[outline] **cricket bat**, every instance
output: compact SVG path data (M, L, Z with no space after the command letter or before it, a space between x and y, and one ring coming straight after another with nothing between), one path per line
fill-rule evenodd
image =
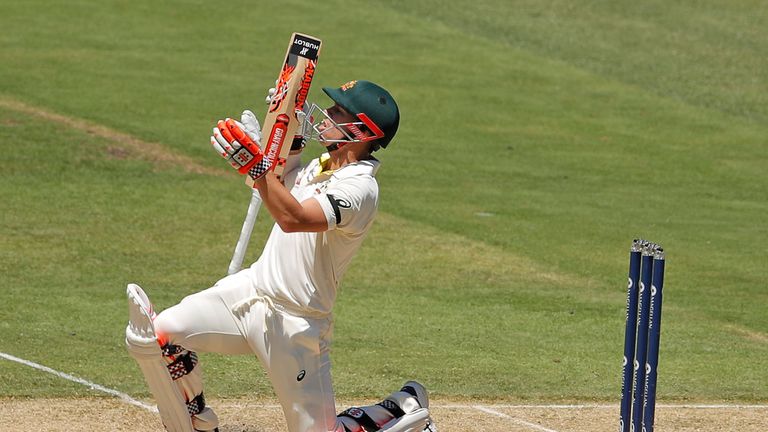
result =
M301 111L304 107L314 75L322 43L320 39L300 33L293 33L277 80L276 91L268 107L266 116L262 124L262 148L265 158L269 163L276 162L273 172L281 180L294 136L298 129L300 121L296 114L297 110ZM228 269L228 274L233 274L240 270L247 247L261 202L261 198L253 185L253 179L246 175L246 184L252 188L252 196L240 236Z
M269 105L265 119L262 125L262 132L269 132L268 139L262 141L264 157L271 162L276 158L277 162L273 171L277 177L281 179L292 141L295 135L300 122L296 115L296 111L303 109L314 75L322 41L314 37L298 33L293 33L280 74L277 79L276 90ZM253 180L247 176L246 184L253 187Z

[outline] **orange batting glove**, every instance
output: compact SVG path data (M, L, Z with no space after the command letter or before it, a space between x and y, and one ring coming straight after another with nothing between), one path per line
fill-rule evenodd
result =
M235 168L242 174L247 174L256 179L264 175L267 170L253 169L263 161L264 156L259 144L261 140L261 132L259 122L251 111L247 110L242 113L241 122L230 119L220 120L213 129L210 141L213 148Z

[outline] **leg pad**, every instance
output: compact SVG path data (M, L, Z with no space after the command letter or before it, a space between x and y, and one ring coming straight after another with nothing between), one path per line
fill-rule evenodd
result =
M393 393L378 404L359 408L355 407L346 410L338 415L338 420L347 432L420 432L425 431L436 432L428 410L429 402L426 390L422 385L414 381L409 381L398 391Z
M170 345L160 347L153 322L156 315L146 294L138 285L130 284L127 289L129 304L129 322L126 328L126 347L130 354L137 362L156 401L162 422L168 432L194 432L198 430L213 431L218 427L218 420L212 410L206 407L202 391L202 379L196 354L181 347Z

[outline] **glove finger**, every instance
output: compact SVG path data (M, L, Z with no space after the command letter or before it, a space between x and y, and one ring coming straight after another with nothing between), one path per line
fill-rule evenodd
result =
M215 151L228 161L231 166L237 169L241 168L239 164L233 160L231 154L227 153L227 152L221 145L219 141L213 136L211 136L211 144Z
M217 126L212 129L212 137L223 150L227 152L228 156L230 156L235 152L235 148L223 137L221 131Z
M273 87L268 90L268 93L265 99L266 103L269 104L271 103L273 97L276 92L276 88L274 87Z
M252 111L248 110L244 110L241 116L241 121L243 125L246 132L255 142L260 143L261 139L261 129L260 124L257 118Z
M223 148L219 143L217 139L213 136L210 137L210 142L215 151L220 154L223 158L228 159L230 155L228 151Z
M233 120L233 122L237 128L238 129L242 131L245 134L251 136L249 135L246 127L242 122L235 120ZM235 135L234 133L233 136Z
M235 138L232 134L229 128L227 127L226 122L231 120L228 118L225 120L220 120L217 124L217 128L219 131L219 135L223 141L230 145L233 150L232 153L238 150L241 146L241 145ZM223 148L225 143L222 143ZM215 133L214 136L218 136Z
M253 141L245 132L242 123L236 121L228 118L225 122L226 127L237 142L249 148L258 147Z
M295 111L295 115L298 121L298 129L296 135L306 136L312 126L305 120L308 120L307 113L302 110L298 109Z

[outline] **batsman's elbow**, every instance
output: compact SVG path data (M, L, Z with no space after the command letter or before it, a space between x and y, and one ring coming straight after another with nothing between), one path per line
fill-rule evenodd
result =
M328 230L327 222L324 220L320 222L305 220L288 219L284 220L280 220L276 221L281 230L286 233L309 232L322 232Z
M281 208L269 207L272 215L275 221L284 233L307 232L322 232L328 230L328 221L322 208L316 199L311 198L294 205L287 205Z

